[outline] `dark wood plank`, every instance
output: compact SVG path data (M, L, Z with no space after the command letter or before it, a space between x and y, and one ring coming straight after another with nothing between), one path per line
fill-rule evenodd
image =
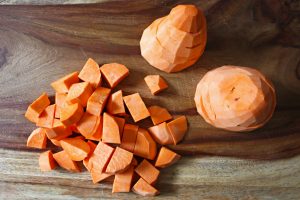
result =
M212 1L196 1L197 5L205 10L208 21L208 43L205 53L193 67L182 72L174 74L167 74L154 69L139 55L139 41L142 32L154 19L167 14L172 7L180 2L174 1L135 1L105 2L97 4L78 5L12 6L0 6L0 150L3 157L7 151L11 156L1 160L1 185L12 189L22 185L36 197L46 188L40 184L58 184L48 195L60 195L65 192L68 197L98 197L103 193L110 198L110 186L92 185L87 174L75 175L60 171L41 175L36 166L37 151L26 148L26 140L34 126L24 119L24 113L29 103L43 91L48 92L53 99L54 93L50 86L50 82L69 72L80 70L87 58L92 57L100 63L117 62L125 64L130 70L131 74L119 87L128 93L140 92L147 105L159 104L168 108L173 115L185 114L188 118L190 128L185 140L179 145L171 147L183 155L194 157L182 160L177 168L178 175L175 180L170 179L174 171L167 171L166 178L161 178L162 192L168 198L175 194L182 198L194 197L199 194L202 198L215 199L223 195L225 199L267 199L268 195L278 199L297 199L300 195L299 189L300 183L299 161L300 145L300 53L299 10L300 6L298 1L256 0L249 1L216 0ZM261 70L274 82L277 92L278 104L275 114L271 121L263 128L251 133L232 133L216 129L205 123L196 111L193 99L196 85L206 71L225 64L230 64L254 67ZM157 97L152 96L145 85L143 77L149 74L160 74L168 81L170 88ZM74 191L74 185L77 181L84 184L83 192ZM147 127L151 122L147 120L139 125ZM252 166L246 171L238 166ZM261 161L265 166L266 170L261 171ZM21 163L22 159L29 159L27 164ZM114 195L125 199L126 195ZM237 170L228 174L230 168ZM197 181L194 186L188 181ZM16 162L8 166L7 161ZM27 194L25 188L20 194ZM200 162L193 167L189 164ZM24 156L18 159L19 154ZM268 179L271 174L274 178ZM180 1L186 3L192 1ZM107 189L98 190L103 187Z

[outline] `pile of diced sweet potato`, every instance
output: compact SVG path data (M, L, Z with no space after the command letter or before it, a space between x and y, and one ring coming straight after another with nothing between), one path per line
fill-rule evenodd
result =
M64 169L74 172L81 172L78 162L82 161L86 169L90 172L93 183L101 182L110 176L114 176L113 188L112 192L127 192L131 190L143 196L153 196L159 193L155 187L160 171L156 168L163 168L169 166L178 160L181 156L161 145L176 144L182 140L187 129L187 121L185 116L180 116L174 119L166 109L156 105L147 108L139 93L123 96L122 90L114 91L115 86L119 84L123 79L129 75L129 71L124 65L116 63L105 64L101 67L90 57L80 72L73 72L50 84L55 90L55 101L52 105L46 93L44 93L29 106L25 114L26 118L38 126L30 135L27 142L27 146L36 148L45 149L48 138L55 145L61 147L61 151L52 154L51 150L41 153L39 160L40 170L47 171L54 169L57 164ZM153 95L167 88L167 84L159 75L149 75L145 79ZM127 122L129 112L134 122L150 117L154 125L147 130L136 125ZM134 182L134 176L139 176L138 182ZM109 87L104 87L105 83Z

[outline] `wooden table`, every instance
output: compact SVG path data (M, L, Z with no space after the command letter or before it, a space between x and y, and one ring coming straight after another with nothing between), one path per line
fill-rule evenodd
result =
M117 62L125 64L130 70L130 76L118 87L129 93L140 92L148 105L158 104L167 108L175 115L183 114L188 117L189 130L184 141L179 146L169 146L184 156L176 165L162 171L158 186L161 192L157 199L206 199L219 200L236 199L249 200L300 199L300 28L299 18L300 6L299 1L261 0L240 0L180 1L184 3L194 2L205 10L208 22L208 43L205 53L194 66L180 73L168 74L159 71L152 67L140 56L139 43L142 32L154 19L166 15L179 1L144 1L139 0L114 2L102 1L97 4L89 4L75 5L73 1L38 1L30 0L14 1L0 0L4 4L27 4L25 5L0 5L0 199L77 199L84 198L93 199L108 198L135 199L140 197L134 194L111 194L111 183L93 185L88 173L73 174L60 169L47 173L40 172L38 166L39 151L27 148L26 139L35 126L24 119L24 113L29 103L45 90L52 98L54 93L49 84L66 73L81 69L87 58L91 57L100 63ZM249 133L232 133L211 127L197 114L193 99L196 85L207 70L226 64L248 66L257 68L270 77L276 86L278 103L274 116L268 124L259 130ZM152 96L142 78L149 74L160 74L168 81L170 88L158 96ZM46 3L54 4L67 3L68 5L31 5ZM141 126L151 124L146 120Z

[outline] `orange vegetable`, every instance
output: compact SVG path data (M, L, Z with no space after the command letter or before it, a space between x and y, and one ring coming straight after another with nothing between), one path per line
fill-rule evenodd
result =
M72 85L69 90L66 100L68 102L72 104L79 103L84 107L88 106L87 105L87 102L89 98L92 94L93 93L93 89L91 85L87 82L80 82L82 83L77 83Z
M89 168L91 173L96 173L101 174L105 169L113 153L114 149L108 145L100 141L97 146L90 158L88 163L87 168Z
M112 176L113 176L113 174L103 173L96 172L94 171L89 172L91 173L92 180L94 184L98 183Z
M65 126L60 120L56 119L54 119L53 126L51 129L46 129L46 134L49 139L53 139L58 140L65 138L73 134L70 128Z
M113 117L114 119L117 123L119 128L120 138L122 138L123 131L125 123L126 120L123 118L113 116L115 117Z
M95 134L98 127L100 123L100 118L94 115L88 114L90 113L85 112L81 118L77 123L76 126L78 130L83 136L87 138L88 137L92 137L93 134Z
M148 108L148 110L150 114L151 119L154 125L156 125L169 120L173 118L172 117L168 111L168 110L159 106L152 106Z
M80 133L78 129L77 130L77 125L75 124L73 124L68 127L70 128L72 132L79 133Z
M42 149L46 148L47 140L46 134L46 130L43 128L38 128L34 130L33 130L29 137L28 136L27 143L27 147L30 147Z
M100 67L100 70L106 80L107 81L111 88L113 88L127 76L129 75L129 71L124 65L116 63L112 63L108 64L104 64L104 65Z
M133 157L131 165L133 166L137 166L138 164L138 160L137 162L136 158Z
M68 138L60 140L60 143L62 147L65 151L70 157L73 161L81 161L88 156L90 149L89 145L83 140L79 138Z
M60 120L64 125L69 126L78 122L81 118L84 112L82 107L79 103L75 103L73 104L67 104L63 107L61 108L60 113Z
M168 88L168 86L164 79L159 75L149 75L144 78L144 79L152 94L155 95L160 92Z
M110 89L102 87L98 87L93 93L88 100L87 104L87 108L86 111L91 114L98 116L100 116L102 113L108 98L111 91Z
M47 94L45 93L41 93L43 94L34 101L34 102L29 105L25 114L25 117L30 121L37 124L38 118L42 112L46 109L46 107L50 105L50 101Z
M90 158L97 146L94 142L90 141L88 141L87 144L89 145L90 149L90 150L86 158L84 158L83 163L83 164L90 173L90 169L88 167L88 163Z
M148 159L152 160L155 158L157 151L157 147L155 142L150 135L147 130L140 128L138 130L135 146L134 149L134 154Z
M81 171L79 167L76 162L74 162L66 152L66 151L62 150L64 151L61 151L57 153L53 154L53 156L55 160L58 164L61 167L69 171L74 172L79 172Z
M123 133L122 140L120 147L127 150L127 151L134 152L134 148L136 141L138 129L138 126L130 124L125 124Z
M49 105L41 114L38 119L36 125L40 127L48 128L52 128L55 115L56 110L56 106L54 103L53 105Z
M126 170L130 165L132 161L133 157L133 153L130 152L123 149L117 146L108 164L106 169L106 173L114 174L120 172L126 171Z
M135 172L148 183L152 185L156 183L157 180L160 173L161 172L157 169L149 162L145 159L135 168Z
M113 115L124 115L125 113L125 109L123 99L122 90L119 90L111 95L108 100L106 108L107 108L107 112Z
M112 193L125 192L130 192L131 184L133 179L134 173L134 166L131 165L127 170L121 173L119 173L115 174L115 180L114 178Z
M99 66L92 58L89 58L80 72L78 76L80 79L91 84L93 88L97 88L101 83L101 75L100 71Z
M121 142L120 136L120 132L118 124L114 118L110 115L106 113L104 113L103 116L103 126L102 141L106 143L111 143L120 144Z
M61 93L67 93L72 85L79 82L78 73L77 71L76 71L61 78L56 81L52 82L51 85L56 92Z
M85 138L87 139L96 141L100 141L102 138L103 120L103 116L99 116L98 118L97 116L97 121L93 131L92 132L93 134L91 135L89 135Z
M137 194L144 196L155 196L159 194L159 191L153 187L153 186L149 184L144 180L142 179L144 178L140 178L134 186L133 185L132 191L136 193Z
M164 168L169 166L173 164L179 160L181 156L174 152L170 150L165 147L162 147L160 150L155 163L155 167L157 167Z
M60 140L52 139L49 140L53 143L51 144L54 144L56 146L61 147Z
M53 170L56 166L56 163L53 157L53 155L51 151L49 149L48 151L41 153L39 159L39 164L41 171L49 171Z
M174 144L176 144L182 140L187 130L187 121L185 116L181 116L177 118L168 123L167 122L167 126L170 132L173 139Z
M55 118L60 118L60 109L65 105L67 94L63 93L56 93L55 96L55 106L56 104Z
M150 114L141 97L138 92L134 94L123 97L123 99L131 115L135 122L139 121L146 118L150 116Z
M160 144L163 145L173 144L174 142L171 134L167 126L167 124L168 123L164 122L160 124L155 126L151 127L148 129L155 141Z

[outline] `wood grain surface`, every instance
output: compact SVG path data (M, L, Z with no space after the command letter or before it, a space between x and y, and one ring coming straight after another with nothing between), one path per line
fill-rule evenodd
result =
M24 113L29 103L45 91L53 98L54 93L49 84L66 73L81 69L87 58L91 57L101 64L111 62L119 62L125 64L130 70L130 75L119 87L126 93L140 92L148 106L157 104L166 107L174 115L186 114L189 122L189 131L181 144L170 147L184 156L176 165L164 170L158 184L161 194L157 199L203 199L222 200L241 199L246 200L267 199L300 199L300 3L296 0L261 0L159 1L138 0L132 1L101 1L97 4L66 5L0 5L0 199L79 199L83 198L94 199L136 199L141 197L134 194L111 194L111 183L93 185L88 173L74 174L59 169L48 173L41 173L38 168L39 150L26 148L26 139L35 126L24 119ZM259 69L273 81L277 92L278 105L273 118L265 127L250 133L233 133L217 129L209 125L197 114L193 99L196 85L207 70L226 64L247 66ZM208 43L205 53L194 66L180 73L168 74L159 71L152 67L140 56L139 41L143 30L155 19L165 15L177 4L192 2L204 9L208 22ZM149 74L160 74L168 81L170 88L158 96L152 96L142 78ZM139 125L146 127L151 124L150 120L146 120ZM73 3L66 1L54 1L58 3ZM0 1L7 4L15 2ZM22 1L27 4L31 1Z

